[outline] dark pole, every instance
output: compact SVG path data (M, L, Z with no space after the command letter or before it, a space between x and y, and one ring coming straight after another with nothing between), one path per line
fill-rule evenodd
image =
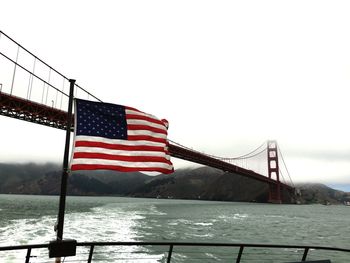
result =
M73 114L72 115L73 103L73 94L74 90L75 80L71 79L69 80L70 84L69 102L68 109L68 116L66 134L65 150L64 152L63 169L61 183L61 190L59 204L59 209L57 229L57 240L62 242L63 238L63 234L64 218L66 198L67 188L68 173L68 169L70 138L72 122L72 118Z

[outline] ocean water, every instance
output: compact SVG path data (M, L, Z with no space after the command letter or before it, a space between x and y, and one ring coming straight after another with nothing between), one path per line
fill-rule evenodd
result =
M281 205L246 203L159 199L126 198L118 197L67 197L64 237L74 239L80 242L99 241L165 241L252 243L327 246L350 248L350 207L339 205ZM56 221L58 209L58 197L48 196L0 195L0 246L46 243L55 239L54 225ZM93 262L166 262L168 247L130 247L111 247L95 248ZM222 248L174 247L172 262L235 262L238 248ZM301 260L303 250L293 249L266 250L252 249L245 249L241 262L289 262ZM314 251L310 250L308 259L332 259L332 262L350 262L350 253ZM25 251L19 252L0 252L0 262L24 262ZM55 262L47 256L47 249L39 249L32 252L31 262ZM65 262L86 262L88 255L88 248L78 248L78 257L66 257Z

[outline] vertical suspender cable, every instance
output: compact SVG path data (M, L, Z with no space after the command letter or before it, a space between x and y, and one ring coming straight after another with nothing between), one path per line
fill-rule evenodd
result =
M26 99L28 100L29 98L29 94L30 84L32 76L33 75L29 74L29 79L27 91Z
M60 108L61 111L62 109L62 105L63 95L65 82L65 78L63 78L63 83L61 95Z
M58 88L56 91L55 104L54 103L56 109L57 105L58 93Z
M10 95L12 95L14 83L16 71L18 59L19 51L20 47L18 44L16 59L14 69L12 81L10 93Z
M42 97L41 102L43 105L44 99L45 89L45 85L46 85L45 81L43 81L43 86Z
M33 84L34 77L36 64L36 59L35 57L33 68L33 72L31 84L29 98L31 97Z
M46 105L47 105L48 95L49 89L49 85L47 85L46 97L45 104ZM50 66L49 71L48 84L50 84L51 74L51 68Z
M33 77L35 71L36 59L37 58L34 58L33 69L32 73L34 73L32 74L30 74L29 79L29 81L27 93L27 99L30 100L32 91L33 81L34 77Z

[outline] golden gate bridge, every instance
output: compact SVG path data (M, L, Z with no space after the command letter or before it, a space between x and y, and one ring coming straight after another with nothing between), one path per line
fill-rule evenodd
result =
M49 65L6 34L0 30L0 115L64 130L67 128L69 92L70 79ZM238 157L220 157L194 150L169 139L169 151L171 156L192 162L213 167L230 173L237 174L263 182L269 185L269 202L276 203L282 203L287 197L294 195L294 186L281 152L276 141L267 141L249 153ZM74 97L97 101L102 101L76 83Z
M73 130L70 125L73 118L70 110L72 97L100 101L97 97L76 84L74 80L68 78L43 61L3 32L0 30L0 115L64 130L69 134ZM229 172L234 176L239 175L263 182L269 185L269 201L275 203L282 203L287 195L294 195L294 186L291 179L281 151L276 141L267 141L249 153L236 157L221 157L194 150L169 139L169 151L171 156L185 160L209 166ZM95 248L99 247L120 246L140 246L169 247L166 253L166 262L171 262L175 247L203 247L208 248L212 247L216 249L219 247L238 248L236 263L240 262L245 250L252 248L261 250L266 248L283 249L284 253L288 250L302 253L301 262L305 262L310 250L317 250L350 252L350 250L341 248L299 245L295 246L284 245L211 243L171 242L79 242L67 239L63 241L63 221L64 205L62 209L60 200L60 207L58 221L57 240L46 244L40 244L0 247L0 251L27 251L23 261L29 263L31 259L38 257L32 254L32 249L49 248L49 258L56 258L56 262L61 262L60 257L75 256L77 247L86 247L88 251L88 258L86 262L92 262ZM62 191L65 187L61 186L61 197L66 195ZM267 254L265 250L255 255ZM69 136L66 136L66 147L69 140ZM328 260L322 260L316 262L331 262ZM67 172L63 164L63 173Z

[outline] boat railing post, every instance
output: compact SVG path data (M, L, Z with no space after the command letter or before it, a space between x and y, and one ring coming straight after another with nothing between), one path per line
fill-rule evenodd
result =
M27 251L25 262L25 263L29 263L30 261L29 262L31 255L31 248L28 248Z
M244 245L241 245L240 248L236 261L236 263L239 263L241 259L243 253L244 247Z
M92 259L92 257L94 249L94 245L92 245L90 246L89 257L87 263L91 263Z
M305 248L302 259L301 261L305 261L309 250L309 247L308 247L306 248Z
M167 263L170 263L171 262L171 258L173 250L173 244L170 244L169 250L168 254Z

